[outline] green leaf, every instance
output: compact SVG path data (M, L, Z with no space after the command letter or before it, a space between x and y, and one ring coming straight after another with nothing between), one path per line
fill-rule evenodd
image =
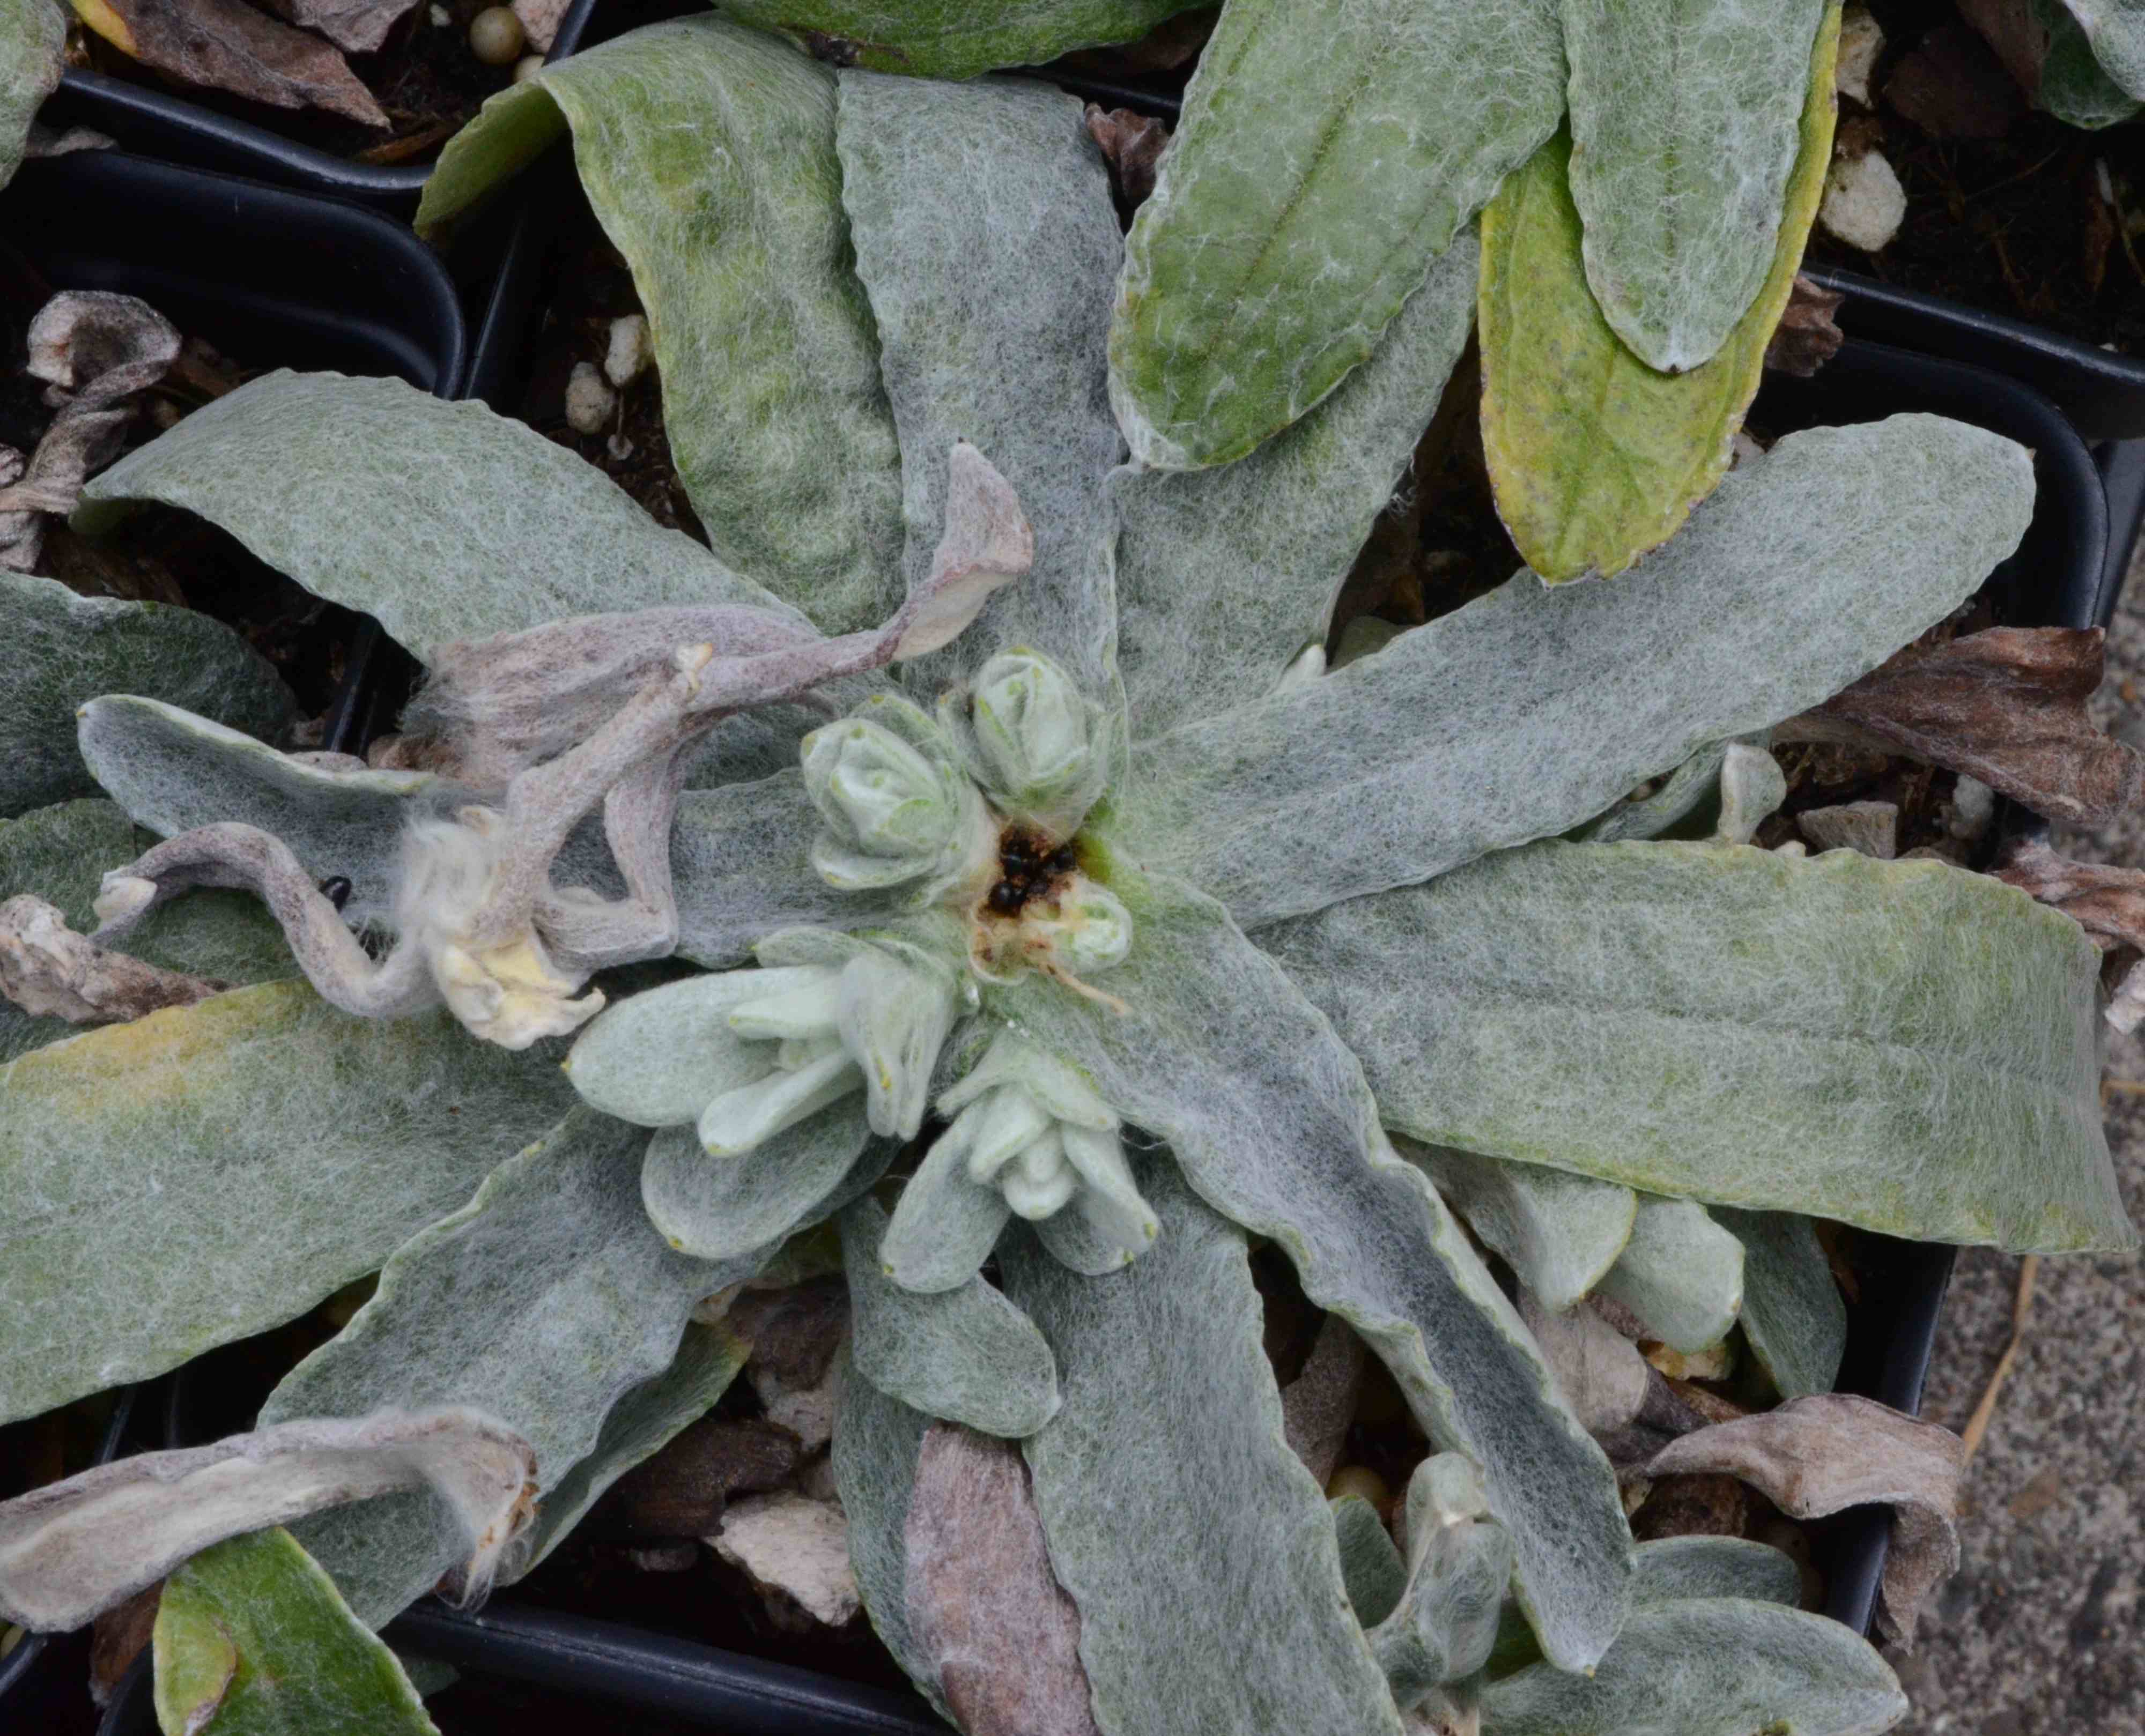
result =
M97 786L76 747L76 713L85 702L114 690L144 694L206 714L251 734L280 738L291 719L296 702L275 670L234 631L211 617L167 604L79 596L52 579L0 572L0 633L9 649L0 674L0 818L95 792ZM15 10L47 11L51 0L24 0Z
M1347 1495L1329 1501L1336 1532L1345 1589L1359 1624L1367 1629L1386 1619L1399 1603L1409 1581L1406 1565L1375 1509L1361 1496Z
M2112 82L2130 97L2145 101L2145 9L2132 0L2063 0L2083 29L2094 56Z
M1693 1355L1721 1341L1735 1322L1744 1295L1744 1256L1742 1245L1693 1201L1641 1193L1630 1240L1598 1287L1601 1293L1630 1308L1657 1338L1677 1350Z
M1661 372L1685 372L1710 361L1753 306L1780 247L1792 169L1811 152L1804 94L1819 75L1825 144L1829 145L1833 53L1811 47L1822 27L1836 32L1837 8L1824 0L1781 0L1754 10L1733 0L1562 0L1563 26L1570 67L1570 196L1585 226L1585 276L1607 323L1645 365ZM1829 149L1817 151L1820 178ZM1800 233L1789 251L1800 256Z
M1080 1646L1098 1726L1112 1732L1167 1726L1175 1736L1234 1736L1247 1730L1399 1732L1397 1714L1347 1600L1332 1524L1321 1491L1284 1441L1279 1396L1261 1344L1262 1311L1240 1233L1193 1197L1163 1158L1140 1166L1141 1186L1163 1226L1152 1249L1104 1279L1071 1273L1025 1236L1009 1236L1001 1256L1010 1292L1041 1326L1058 1358L1065 1402L1054 1420L1024 1444L1054 1572L1080 1610Z
M1488 1685L1482 1697L1482 1729L1500 1736L1624 1736L1636 1729L1672 1731L1675 1736L1749 1736L1758 1731L1793 1732L1793 1736L1876 1736L1904 1717L1909 1705L1891 1669L1861 1636L1827 1618L1769 1604L1729 1598L1656 1603L1635 1608L1614 1646L1592 1674L1582 1677L1540 1663Z
M1192 0L1013 0L979 8L965 0L724 0L722 10L754 26L829 40L812 42L815 52L839 64L926 77L963 79L996 68L1039 64L1075 48L1131 41L1187 7Z
M1028 1038L1081 1068L1126 1121L1167 1142L1199 1195L1241 1226L1280 1242L1314 1302L1342 1316L1385 1360L1431 1438L1474 1459L1484 1471L1491 1512L1515 1533L1521 1594L1551 1657L1582 1669L1606 1647L1620 1618L1630 1543L1612 1475L1599 1449L1562 1403L1533 1340L1421 1171L1393 1155L1356 1061L1272 959L1249 944L1212 902L1176 883L1112 882L1133 913L1139 941L1106 981L1127 1009L1121 1013L1033 977L996 996ZM1124 1279L1087 1280L1097 1292Z
M690 1308L703 1298L754 1276L772 1249L723 1263L691 1260L666 1249L642 1213L637 1181L646 1132L579 1108L497 1170L465 1205L412 1237L386 1262L376 1294L341 1333L286 1375L261 1410L264 1422L299 1416L364 1415L385 1406L469 1405L506 1424L535 1449L540 1489L548 1491L598 1447L604 1422L626 1396L673 1365ZM297 1529L367 1624L381 1624L430 1587L452 1557L456 1534L445 1509L428 1495L393 1496L318 1515Z
M846 1520L852 1562L863 1603L873 1629L897 1662L949 1724L955 1723L939 1688L933 1661L912 1635L908 1619L906 1528L923 1439L933 1420L882 1391L857 1372L850 1346L845 1341L838 1359L839 1402L830 1457L839 1495Z
M835 75L786 43L714 15L647 27L553 65L489 100L477 122L448 143L419 208L419 232L435 235L548 142L551 133L530 111L555 107L572 131L577 171L600 223L626 259L649 322L672 458L714 552L796 604L830 634L863 629L885 619L900 597L901 461L880 376L871 311L853 268L835 146Z
M1836 1380L1846 1341L1846 1306L1810 1219L1795 1213L1739 1211L1721 1206L1712 1216L1743 1245L1744 1289L1740 1318L1754 1355L1784 1399L1831 1391Z
M170 1576L162 1590L154 1629L154 1696L157 1715L166 1736L325 1736L325 1732L363 1731L366 1736L438 1736L416 1691L396 1655L354 1616L330 1579L286 1530L273 1528L230 1539L204 1552Z
M913 590L926 576L942 532L949 451L958 438L973 442L1016 490L1036 537L1033 566L991 600L976 629L915 668L912 680L932 692L968 673L993 653L1019 644L1054 656L1088 693L1107 693L1113 681L1113 619L1107 553L1112 527L1102 485L1123 449L1108 400L1107 342L1115 281L1124 249L1105 167L1082 124L1081 102L1047 86L1002 79L962 87L849 70L839 77L841 196L880 341L880 366L900 443L908 584Z
M57 87L62 71L67 14L54 0L24 0L0 12L0 187L5 187L21 162L28 132L42 102Z
M214 401L92 480L72 521L84 535L107 535L142 504L156 501L194 512L233 535L254 554L316 594L376 617L391 636L421 655L454 640L480 639L581 614L669 604L773 603L768 594L679 532L663 529L598 470L556 443L474 402L446 403L395 380L276 371Z
M517 1578L539 1564L566 1536L610 1486L714 1407L741 1370L754 1348L724 1323L707 1324L688 1323L677 1353L668 1368L622 1395L605 1417L593 1447L547 1492L524 1543Z
M727 1259L784 1239L843 1191L875 1181L890 1161L897 1142L872 1140L867 1122L865 1097L858 1092L739 1156L711 1156L693 1126L664 1128L651 1141L641 1174L642 1201L653 1226L674 1249L702 1259Z
M1568 1311L1595 1288L1630 1241L1640 1202L1631 1190L1531 1164L1514 1163L1442 1147L1426 1147L1402 1141L1399 1153L1421 1167L1478 1238L1507 1261L1523 1285L1553 1314Z
M2016 545L2030 517L2033 484L2027 452L2003 438L1941 418L1904 415L1878 424L1794 434L1731 476L1636 584L1545 587L1529 573L1336 674L1142 743L1117 818L1136 854L1222 898L1247 928L1446 871L1487 851L1565 831L1710 742L1769 726L1832 695L1957 606Z
M893 893L841 891L826 883L811 865L809 852L824 823L807 797L801 770L794 765L764 780L685 793L681 800L671 841L682 958L714 969L734 965L748 958L755 943L776 929L796 925L855 928L896 908Z
M1492 857L1440 880L1350 903L1259 937L1363 1062L1386 1121L1409 1135L1711 1203L1820 1215L1909 1238L2048 1251L2133 1248L2100 1124L2096 952L2076 926L1998 882L1933 861L1881 862L1843 850L1798 861L1749 847L1675 843L1543 844Z
M1739 279L1746 266L1755 273L1735 318L1685 373L1658 373L1622 341L1594 295L1603 270L1595 228L1614 211L1636 231L1625 242L1623 266L1661 242L1651 226L1680 222L1683 204L1656 192L1645 206L1620 207L1615 175L1604 170L1583 239L1577 193L1593 160L1560 134L1510 178L1484 211L1480 316L1484 376L1482 431L1499 512L1524 558L1548 580L1619 573L1673 535L1728 470L1732 440L1762 377L1764 353L1789 296L1830 162L1838 8L1827 9L1811 55L1806 28L1777 15L1808 11L1808 0L1749 13L1755 36L1803 38L1784 89L1804 93L1799 154L1784 191L1784 213L1764 216L1763 241L1673 255L1659 261L1663 271L1703 270ZM1655 158L1635 153L1649 179L1665 162L1678 174L1709 174L1680 155ZM1763 172L1762 167L1733 155L1721 160L1723 173ZM1650 582L1650 565L1634 582Z
M125 865L154 843L153 835L137 829L117 806L106 800L82 800L43 808L0 823L0 903L21 893L33 893L58 908L75 930L87 934L97 926L93 905L104 871ZM161 904L127 933L122 950L148 963L241 987L288 977L295 969L281 929L257 900L236 892L202 891ZM33 1018L10 1002L0 1001L0 1062L77 1034L80 1028L55 1017Z
M1404 1594L1390 1616L1371 1634L1371 1646L1401 1704L1416 1707L1441 1684L1466 1680L1485 1667L1495 1640L1500 1608L1512 1574L1513 1547L1510 1535L1496 1521L1481 1517L1479 1480L1462 1455L1436 1455L1417 1465L1407 1495L1405 1528L1411 1568ZM1439 1498L1456 1485L1474 1498L1468 1507L1445 1508Z
M923 1296L899 1287L882 1270L878 1251L886 1227L886 1213L868 1196L849 1206L840 1221L852 1311L851 1350L857 1370L871 1383L926 1415L958 1422L987 1434L1012 1439L1031 1435L1046 1425L1059 1409L1058 1384L1051 1352L1033 1321L1003 1293L976 1276L954 1289Z
M1503 179L1552 132L1564 108L1564 66L1555 0L1515 0L1495 9L1462 0L1311 12L1287 0L1231 0L1202 57L1156 187L1134 221L1111 342L1112 397L1137 460L1156 469L1197 468L1237 460L1311 410L1366 359L1423 273Z
M2103 68L2085 32L2063 0L2032 0L2032 17L2048 34L2035 102L2068 125L2098 130L2133 118L2145 107L2145 102L2123 90Z
M1479 254L1472 231L1462 231L1403 305L1368 360L1313 410L1250 455L1226 467L1192 473L1121 469L1110 483L1120 525L1115 558L1119 663L1138 734L1149 736L1263 693L1308 644L1324 643L1335 599L1374 522L1402 480L1471 329Z
M1797 1607L1802 1594L1802 1574L1794 1560L1776 1548L1735 1537L1690 1535L1660 1540L1640 1544L1635 1553L1634 1604L1641 1604L1695 1599L1734 1598Z
M554 1044L515 1054L470 1039L445 1012L395 1021L356 1020L326 1005L303 982L248 987L38 1049L0 1069L0 1315L11 1323L0 1347L0 1419L32 1415L85 1393L163 1371L209 1348L290 1319L381 1263L400 1242L466 1197L473 1185L572 1104Z

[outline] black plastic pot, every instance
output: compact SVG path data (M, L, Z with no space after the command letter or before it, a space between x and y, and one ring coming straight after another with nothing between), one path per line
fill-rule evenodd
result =
M64 1703L86 1697L89 1636L84 1632L62 1634L28 1634L0 1663L0 1731L26 1733L57 1729ZM121 1389L100 1437L92 1463L103 1465L118 1456L127 1438L136 1408L137 1388Z
M368 165L304 145L257 124L232 118L170 91L78 68L69 68L46 107L45 119L62 125L88 125L114 137L128 150L162 159L344 198L401 216L413 211L431 164ZM573 53L596 0L576 0L559 26L547 62Z

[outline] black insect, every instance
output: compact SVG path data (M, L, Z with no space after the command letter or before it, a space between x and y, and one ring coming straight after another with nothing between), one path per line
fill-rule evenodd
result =
M1016 916L1028 902L1050 893L1058 879L1077 866L1077 852L1069 844L1052 849L1047 840L1010 828L1002 838L1000 849L1001 878L992 888L986 901L991 913L1003 916Z

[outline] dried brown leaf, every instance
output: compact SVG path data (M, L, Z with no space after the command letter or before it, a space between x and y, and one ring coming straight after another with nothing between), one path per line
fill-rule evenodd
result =
M1085 110L1086 127L1103 155L1119 197L1128 206L1144 202L1154 189L1159 162L1172 137L1167 125L1159 119L1123 108L1107 111L1092 102Z
M2049 42L2049 33L2037 18L2032 0L1958 0L1958 12L1977 30L2028 101L2037 98Z
M1749 1507L1748 1490L1734 1477L1721 1473L1670 1475L1654 1482L1643 1505L1631 1516L1634 1540L1642 1543L1686 1535L1741 1536L1748 1525ZM1620 1466L1620 1475L1634 1482L1647 1476L1646 1461L1634 1467Z
M375 127L386 128L389 118L335 47L316 37L270 17L243 0L76 0L77 12L89 27L144 66L183 81L285 109L317 107Z
M1522 1317L1548 1362L1565 1403L1587 1430L1598 1436L1615 1435L1639 1418L1655 1376L1635 1345L1599 1313L1581 1305L1560 1314L1545 1308L1536 1297L1523 1290L1520 1299Z
M1965 1454L1960 1439L1944 1428L1915 1420L1866 1398L1837 1393L1794 1399L1775 1410L1696 1430L1673 1442L1646 1464L1623 1473L1627 1480L1723 1474L1747 1483L1793 1518L1816 1520L1854 1506L1883 1504L1894 1508L1891 1544L1883 1576L1879 1626L1888 1641L1910 1649L1917 1613L1927 1593L1956 1568L1960 1551L1955 1522Z
M166 1007L192 1005L224 991L230 984L177 972L103 948L71 929L58 908L28 893L0 903L0 994L33 1017L56 1016L74 1024L122 1023Z
M1789 299L1766 349L1764 367L1801 378L1812 376L1838 351L1844 336L1833 318L1845 296L1840 292L1824 290L1809 279L1798 274L1792 285Z
M1338 1315L1326 1315L1301 1370L1281 1392L1285 1435L1288 1444L1322 1486L1332 1477L1355 1412L1366 1357L1366 1347Z
M1993 871L1996 877L2073 918L2103 949L2121 944L2145 948L2145 870L2078 863L2063 857L2043 840L2020 838L2007 846Z
M935 1421L926 1433L919 1456L906 1528L908 1617L911 1635L938 1671L943 1697L968 1736L1098 1736L1077 1648L1080 1624L1076 1607L1052 1574L1040 1520L1019 1448L952 1424Z
M729 1325L753 1346L749 1366L773 1373L789 1387L814 1386L827 1373L849 1326L847 1285L838 1273L774 1290L744 1291L732 1302L724 1316Z
M90 1659L89 1688L92 1701L101 1708L106 1705L137 1656L150 1643L161 1601L163 1582L159 1581L96 1619L93 1624Z
M1963 25L1951 22L1933 30L1901 60L1884 87L1886 105L1938 140L1988 140L2003 137L2027 107L2022 91L1988 44Z
M265 0L269 10L293 25L317 32L347 52L369 52L380 49L393 25L417 3L417 0ZM539 47L548 47L548 39Z
M1822 706L1790 720L1775 731L1774 741L1818 741L1894 752L1969 775L2050 818L2076 824L2105 824L2145 797L2145 758L2097 729L2086 707L2102 676L2105 635L2102 629L1999 627L1960 637L1943 644L1909 646Z
M789 1431L762 1419L709 1419L689 1425L651 1457L627 1473L605 1493L591 1518L597 1530L614 1535L676 1538L704 1536L715 1530L732 1496L776 1490L786 1484L803 1457L798 1440Z

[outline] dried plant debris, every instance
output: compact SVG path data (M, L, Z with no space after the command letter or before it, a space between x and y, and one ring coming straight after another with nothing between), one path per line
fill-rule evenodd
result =
M1912 644L1824 704L1779 726L1775 740L1829 742L1903 754L1967 774L2050 818L2078 825L2106 824L2145 798L2145 756L2105 735L2093 722L2087 704L2103 679L2104 629L1996 627L1933 644Z
M655 1540L704 1536L716 1529L731 1499L741 1495L772 1493L786 1486L804 1456L794 1434L764 1418L704 1418L683 1430L663 1449L620 1478L594 1510L590 1522L596 1532Z
M1081 1619L1072 1599L1054 1578L1027 1470L1018 1448L948 1423L937 1422L924 1434L906 1522L908 1627L928 1661L945 1699L967 1736L1097 1736L1087 1677L1077 1653Z
M1587 1430L1599 1437L1623 1430L1639 1417L1655 1375L1634 1344L1594 1309L1582 1305L1561 1312L1553 1312L1523 1290L1520 1298L1520 1312L1547 1360L1565 1404Z
M385 1410L365 1419L295 1420L198 1448L148 1454L107 1465L0 1505L0 1615L38 1632L78 1627L150 1585L189 1558L222 1539L391 1491L430 1487L444 1499L463 1533L465 1559L452 1576L464 1600L483 1597L501 1557L530 1515L535 1460L526 1443L496 1423L465 1409L417 1413Z
M786 1490L749 1497L734 1504L723 1516L719 1530L707 1540L723 1559L743 1569L762 1594L779 1624L796 1628L803 1617L829 1626L843 1626L862 1608L858 1583L850 1559L844 1517L840 1505Z
M347 52L369 52L380 50L396 22L417 4L420 0L264 0L268 10L301 28L315 31ZM535 47L543 49L550 47L549 36Z
M2074 863L2041 839L2019 838L2007 845L1993 872L1999 878L2073 918L2110 958L2110 968L2118 972L2106 1015L2110 1023L2127 1033L2145 1021L2145 965L2138 963L2138 953L2145 951L2145 870Z
M1139 205L1153 192L1159 162L1172 136L1162 120L1125 108L1108 110L1090 102L1083 113L1087 129L1105 158L1119 200L1129 207Z
M375 127L387 128L389 117L334 46L272 18L241 0L77 0L77 12L91 29L145 67L182 81L285 109L319 108Z
M1833 318L1844 298L1844 292L1825 290L1799 273L1794 277L1787 302L1764 352L1764 367L1805 379L1814 375L1838 352L1844 336Z
M1790 1400L1776 1410L1693 1431L1666 1446L1650 1460L1623 1472L1627 1482L1685 1475L1729 1475L1750 1485L1792 1518L1818 1519L1853 1506L1881 1504L1894 1507L1891 1546L1884 1572L1879 1624L1888 1640L1910 1649L1919 1609L1927 1594L1957 1567L1959 1550L1956 1520L1965 1453L1958 1436L1860 1396L1830 1393Z
M21 894L0 903L0 993L32 1017L57 1016L73 1024L104 1024L127 1022L167 1007L192 1005L231 986L166 969L100 947L70 929L59 909L32 894Z

